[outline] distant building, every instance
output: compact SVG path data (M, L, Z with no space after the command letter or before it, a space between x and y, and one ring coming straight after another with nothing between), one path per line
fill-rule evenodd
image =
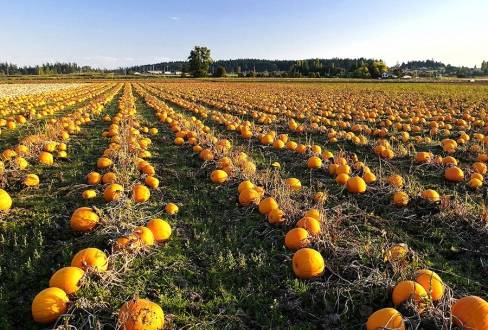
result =
M148 74L152 74L157 75L164 73L163 72L159 70L151 70L147 71Z
M408 75L404 75L403 77L402 75L402 79L412 79L412 76Z

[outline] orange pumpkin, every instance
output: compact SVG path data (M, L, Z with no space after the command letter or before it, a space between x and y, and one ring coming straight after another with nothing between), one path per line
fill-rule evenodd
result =
M424 300L428 297L427 293L423 287L419 283L412 281L402 281L397 284L394 288L392 294L392 299L395 306L399 305L411 299L415 302L418 307L422 306Z
M452 306L451 313L452 311L452 317L455 323L464 329L469 329L484 330L488 329L488 302L481 298L477 296L467 296L457 300Z
M81 268L75 267L63 267L55 272L51 277L49 283L49 287L56 287L61 289L68 294L72 294L79 290L80 286L79 287L80 282L83 277L85 272Z
M228 174L223 170L213 170L210 176L212 182L215 183L221 184L227 181L228 179Z
M142 184L137 184L133 186L132 196L133 200L137 203L142 203L148 201L150 197L150 192L149 188Z
M162 330L164 327L164 313L160 306L146 299L134 299L123 304L119 312L118 321L118 325L121 330Z
M438 301L443 297L444 293L444 285L441 278L434 272L430 270L426 269L422 269L415 272L414 276L416 282L422 285L433 301Z
M310 244L310 236L306 229L302 228L292 228L285 236L285 245L288 249L295 250L300 249L306 247Z
M323 258L319 252L313 249L309 248L302 248L294 253L292 260L292 267L294 272L297 277L304 279L308 279L320 276L324 273L325 267L325 263Z
M316 236L320 234L321 230L320 223L317 219L311 217L305 216L297 222L296 227L298 227L306 229L312 236Z
M155 239L154 235L151 230L147 227L143 226L138 226L140 227L135 228L133 232L133 234L137 236L142 241L144 245L149 246L154 245Z
M378 310L369 316L366 326L368 330L390 329L401 330L405 330L405 324L402 315L396 309L392 308L385 308Z
M99 220L99 216L95 213L93 209L89 207L81 207L76 209L72 215L70 220L70 224L71 228L75 231L86 232L90 231L98 224Z
M259 212L262 214L267 214L273 210L273 209L277 209L279 206L275 199L272 197L268 197L260 201L259 206Z
M92 268L100 272L106 271L108 268L108 260L106 254L102 251L96 248L86 248L76 253L71 262L71 266L80 268L84 270L88 268Z
M54 321L63 314L67 312L68 307L69 299L66 293L61 289L56 287L52 287L43 290L36 295L33 301L31 306L32 314L34 321L44 324L48 324Z
M164 221L165 220L154 218L156 219L151 219L147 224L147 226L151 231L153 234L155 240L159 242L163 242L167 240L168 240L171 235L172 231L171 227L168 222Z

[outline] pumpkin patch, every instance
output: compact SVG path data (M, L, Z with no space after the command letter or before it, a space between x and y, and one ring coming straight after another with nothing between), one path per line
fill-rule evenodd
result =
M6 322L21 328L35 327L34 323L81 328L100 325L123 329L202 328L338 328L395 329L422 328L424 324L441 329L452 327L483 329L487 328L483 248L486 241L486 190L488 130L486 87L480 84L397 83L278 82L130 78L88 82L39 94L0 98L0 134L7 136L0 152L0 250L0 269L6 280L0 284L1 299L31 310L29 320L18 320L7 310Z

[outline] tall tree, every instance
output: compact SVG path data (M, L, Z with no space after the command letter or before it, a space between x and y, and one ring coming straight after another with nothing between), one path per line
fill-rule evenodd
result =
M203 77L207 76L210 66L213 62L210 55L210 49L206 47L195 46L193 50L192 49L188 58L189 64L189 70L191 74L195 77Z
M388 71L388 67L386 65L382 60L376 61L375 59L368 67L369 73L372 78L376 78L381 77L382 74Z

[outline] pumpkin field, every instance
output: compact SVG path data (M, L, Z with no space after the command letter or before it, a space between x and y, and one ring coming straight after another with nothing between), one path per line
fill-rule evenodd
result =
M228 80L224 79L167 79L95 80L94 81L0 84L0 329L368 329L488 329L488 84L479 83L416 83Z

